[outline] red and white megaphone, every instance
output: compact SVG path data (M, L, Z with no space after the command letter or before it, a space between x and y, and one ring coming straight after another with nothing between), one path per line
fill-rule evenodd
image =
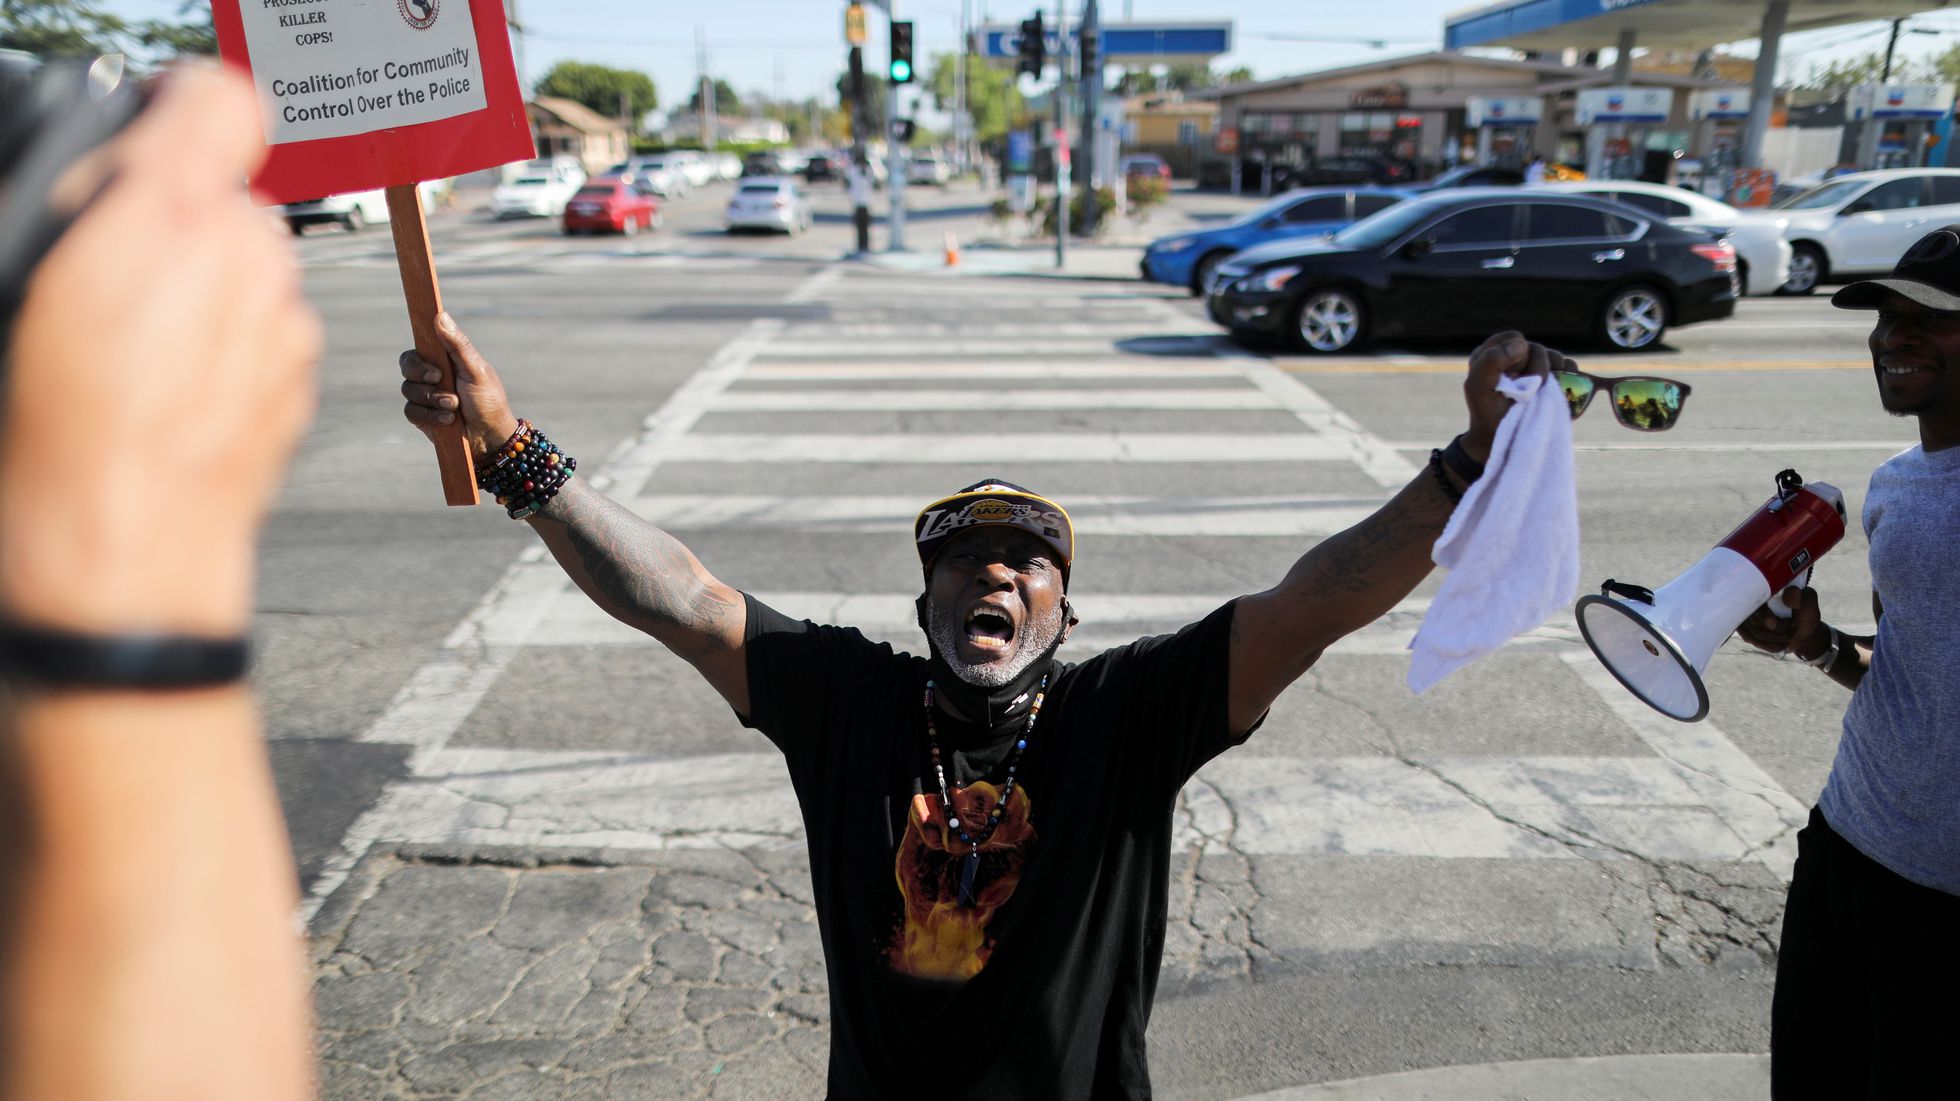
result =
M1777 493L1691 568L1655 592L1610 579L1602 585L1602 594L1582 597L1574 610L1584 639L1612 675L1644 702L1668 716L1688 723L1702 720L1709 711L1709 697L1701 675L1711 657L1751 612L1766 603L1780 615L1789 616L1778 595L1787 587L1806 583L1815 561L1842 540L1847 524L1842 494L1828 483L1805 484L1793 469L1777 475Z

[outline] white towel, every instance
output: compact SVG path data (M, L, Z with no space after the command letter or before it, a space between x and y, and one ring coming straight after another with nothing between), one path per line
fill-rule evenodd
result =
M1449 572L1411 643L1410 689L1419 695L1462 666L1504 645L1508 640L1543 623L1554 612L1573 605L1578 577L1578 529L1570 414L1560 388L1546 377L1528 376L1502 379L1496 388L1515 401L1499 425L1484 475L1468 489L1432 550L1433 560Z

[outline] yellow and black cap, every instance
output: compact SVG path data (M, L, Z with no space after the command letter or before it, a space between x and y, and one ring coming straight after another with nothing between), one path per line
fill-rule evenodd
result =
M1066 585L1073 554L1073 530L1069 516L1058 503L1023 487L994 478L977 482L926 506L915 521L914 535L922 566L929 576L935 557L954 536L974 527L999 526L1024 530L1045 542L1053 551Z

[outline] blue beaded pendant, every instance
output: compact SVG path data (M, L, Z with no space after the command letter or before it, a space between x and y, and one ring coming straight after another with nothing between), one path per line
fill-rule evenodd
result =
M958 904L964 908L972 908L978 904L974 889L976 876L980 861L978 850L970 850L962 860L959 883Z

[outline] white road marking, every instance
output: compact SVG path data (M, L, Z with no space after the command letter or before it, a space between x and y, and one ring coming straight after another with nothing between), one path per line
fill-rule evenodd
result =
M673 441L672 458L697 462L744 463L929 463L969 465L1011 458L1023 462L1076 462L1113 461L1150 463L1237 462L1347 462L1356 456L1352 440L1308 434L1189 434L1120 432L1107 434L1051 433L966 435L885 433L872 436L845 434L696 434Z
M1173 498L1130 496L1073 496L1065 503L1078 536L1139 534L1161 536L1291 535L1319 537L1345 530L1380 507L1382 500L1304 496ZM923 502L917 497L836 497L737 495L658 495L631 501L633 510L670 530L791 531L872 533L897 536L909 530Z
M792 379L817 381L986 379L1005 382L1034 379L1055 380L1099 380L1238 377L1240 372L1212 358L1142 362L1134 359L1118 359L1102 362L1074 360L1062 361L1026 358L1006 361L923 360L915 363L889 364L825 363L755 364L745 373L745 379L768 380Z

